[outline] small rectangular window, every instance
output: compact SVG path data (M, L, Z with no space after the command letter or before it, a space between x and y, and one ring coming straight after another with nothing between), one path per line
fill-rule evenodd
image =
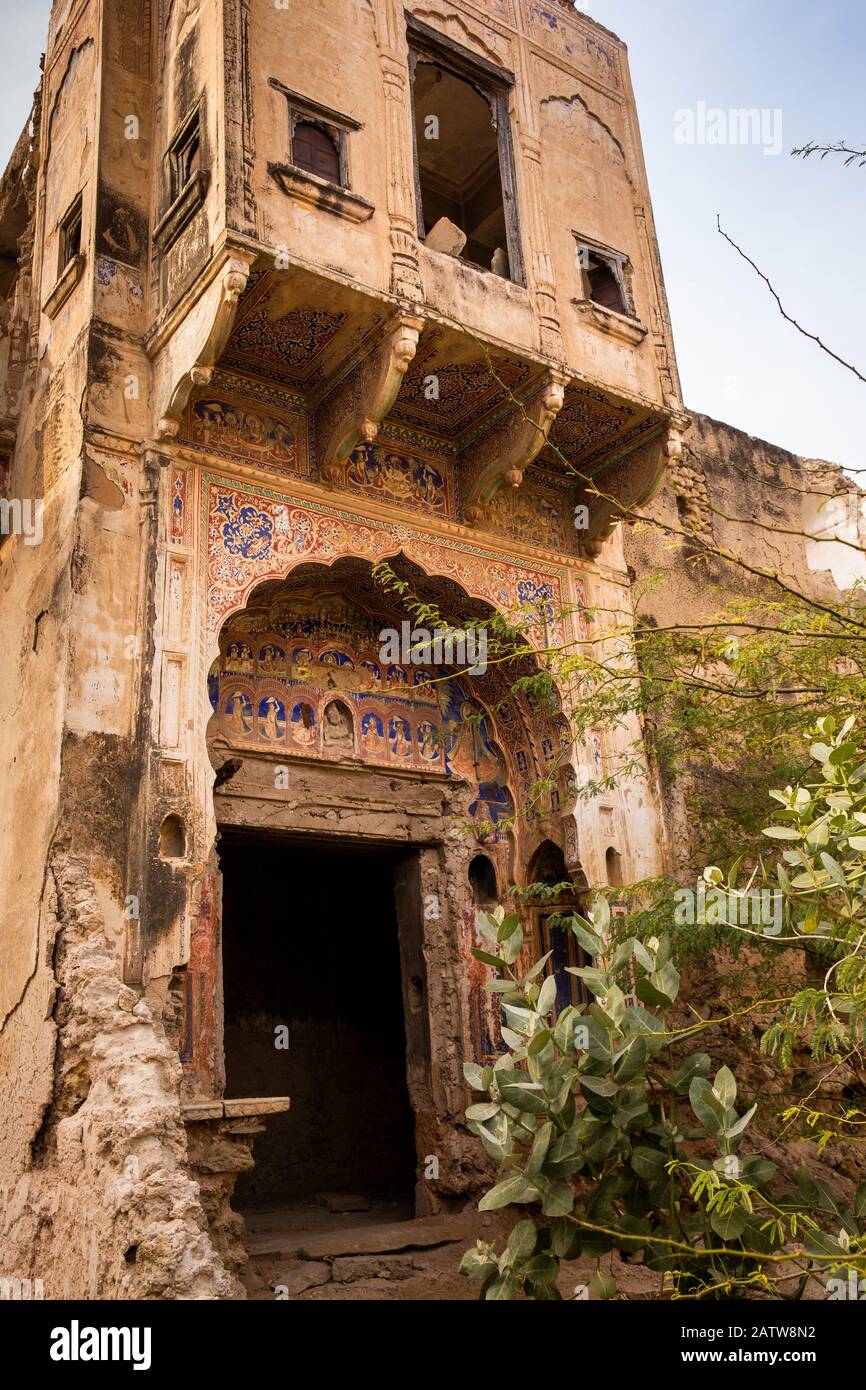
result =
M288 112L288 158L295 170L301 170L347 191L351 187L349 173L349 136L362 129L356 120L289 89L272 77L269 84L286 98Z
M631 288L631 266L626 255L587 239L580 239L575 233L577 244L577 264L581 281L581 299L623 316L634 318L635 314Z
M82 236L82 195L79 194L62 220L60 226L59 261L59 273L63 272L72 260L81 254Z
M197 111L175 140L169 152L171 187L171 201L175 200L194 177L201 167L201 144L198 112Z

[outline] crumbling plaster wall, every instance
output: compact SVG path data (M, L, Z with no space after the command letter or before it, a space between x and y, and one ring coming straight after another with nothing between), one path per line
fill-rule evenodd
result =
M647 512L649 523L623 529L624 554L633 580L638 586L651 575L661 576L661 585L640 597L640 615L659 626L713 618L729 599L759 596L762 592L778 598L781 590L749 570L774 572L796 592L831 602L858 577L866 580L866 558L833 537L866 543L866 497L836 465L800 457L711 418L696 414L684 438L684 453L668 471L663 488ZM663 807L667 868L688 882L703 865L692 862L694 841L684 807L688 776L677 783L662 782L657 793ZM696 557L701 543L741 558L743 567L705 551ZM675 535L685 529L697 537L698 546ZM755 787L755 795L766 802L766 787ZM831 504L820 494L844 496Z
M139 869L147 841L141 827L148 750L142 701L147 691L153 622L153 479L134 445L107 450L84 442L91 406L101 392L99 424L113 401L112 423L121 439L137 429L122 406L123 373L107 361L99 325L88 322L94 294L98 215L95 195L98 106L83 54L98 62L106 13L93 5L55 5L46 66L41 136L44 164L35 216L31 362L22 394L10 485L11 496L44 498L43 541L32 548L13 535L0 547L0 642L10 658L0 666L0 755L6 775L2 805L0 925L0 1082L4 1123L0 1143L0 1273L41 1278L46 1297L228 1297L240 1291L208 1234L198 1186L189 1175L185 1132L180 1113L180 1063L163 1025L163 998L156 989L153 1010L138 990L124 984L123 956L130 902L147 903L147 884ZM56 218L81 186L85 189L82 243L85 271L53 318L39 312L57 277ZM144 399L148 393L146 368L133 350Z

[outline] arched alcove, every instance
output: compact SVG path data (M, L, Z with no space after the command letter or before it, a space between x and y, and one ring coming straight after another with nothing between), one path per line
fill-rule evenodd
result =
M182 859L185 854L185 830L183 820L177 814L169 814L164 819L160 828L160 859Z
M556 897L543 896L531 910L536 957L550 954L545 974L554 976L557 984L556 1012L570 1004L576 1006L587 1003L587 993L579 978L569 973L569 969L590 964L569 925L563 919L576 912L582 914L587 910L582 890L586 880L581 870L574 876L568 872L562 847L547 839L537 849L527 870L526 883L541 885L548 889L563 885Z
M623 875L622 858L616 848L611 846L606 851L605 860L607 881L610 886L621 886L624 881Z
M496 905L499 900L496 869L491 859L486 854L477 854L470 863L468 873L469 880L472 890L474 903L478 909L485 909Z

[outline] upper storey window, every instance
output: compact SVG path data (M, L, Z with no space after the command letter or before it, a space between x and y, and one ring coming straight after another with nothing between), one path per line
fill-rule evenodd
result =
M82 197L80 193L76 198L60 224L59 249L59 271L62 272L75 258L81 254L82 244Z
M292 160L295 165L333 183L340 183L340 156L334 140L320 128L308 121L301 121L294 128L292 144Z
M624 316L635 317L631 288L631 269L628 256L590 240L581 238L575 234L577 242L577 263L580 274L582 289L581 298L602 308Z
M170 175L172 200L178 197L199 171L201 164L201 146L199 116L197 111L172 144L170 152Z
M275 78L270 78L268 84L286 100L288 120L288 147L285 159L268 163L268 172L288 196L324 212L358 223L366 222L375 212L374 205L352 190L350 171L350 142L362 128L358 121L288 88Z
M513 75L481 59L410 17L408 21L414 114L416 190L419 237L434 250L442 251L522 284L524 280L518 223L508 104Z

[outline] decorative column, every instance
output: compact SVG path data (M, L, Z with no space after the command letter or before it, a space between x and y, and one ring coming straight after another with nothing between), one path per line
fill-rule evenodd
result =
M405 41L405 22L401 5L396 7L391 0L376 0L376 27L386 104L385 135L386 144L387 206L391 226L390 239L392 254L391 291L409 301L420 302L424 299L419 265L415 197L415 180L411 140L412 112L409 91L408 53Z

